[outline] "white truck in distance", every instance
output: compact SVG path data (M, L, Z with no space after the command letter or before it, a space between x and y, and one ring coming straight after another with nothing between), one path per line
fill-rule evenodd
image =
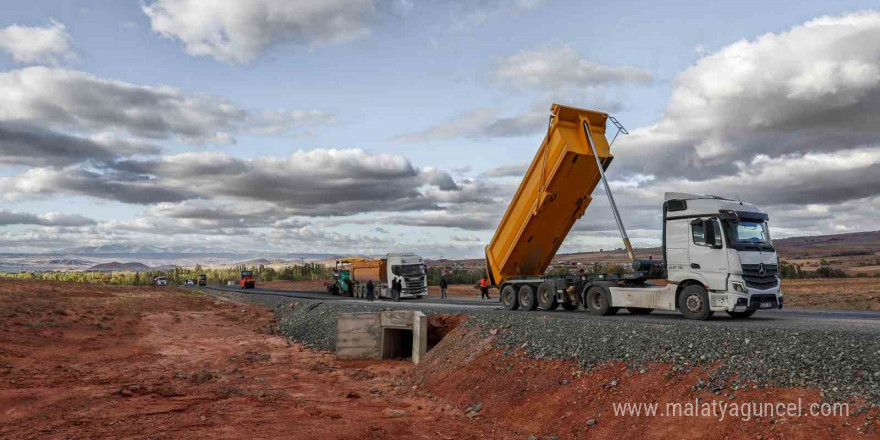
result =
M386 275L389 287L392 280L400 280L402 287L401 298L419 298L427 294L427 279L426 266L422 257L411 253L389 253L386 257L387 271ZM383 292L389 297L391 292Z
M663 249L667 284L663 286L621 286L613 282L594 281L585 286L585 302L590 310L597 314L608 314L612 309L623 307L637 310L680 310L687 318L706 319L716 311L724 311L734 317L748 317L760 309L774 309L783 307L783 297L778 276L778 257L770 239L767 214L750 204L713 196L677 193L666 193L663 209L664 219ZM648 269L640 266L660 266L662 262L635 260L639 269Z

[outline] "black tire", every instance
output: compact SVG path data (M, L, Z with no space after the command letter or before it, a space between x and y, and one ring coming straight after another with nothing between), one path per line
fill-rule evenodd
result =
M552 282L544 282L538 286L537 294L538 304L539 307L544 310L554 310L559 306L556 296L556 285Z
M616 314L620 309L616 307L611 307L609 296L605 289L598 287L592 287L585 293L585 307L591 315L607 316Z
M648 308L626 307L627 311L631 314L636 315L643 315L650 314L653 310L654 309Z
M678 306L683 316L688 319L699 320L705 320L712 316L708 295L705 288L700 285L692 284L683 289L679 297Z
M507 285L502 288L500 293L501 297L501 301L505 308L509 310L517 310L519 306L518 297L518 292L516 288L512 285Z
M533 311L537 309L538 305L538 300L535 288L529 285L524 285L520 287L518 294L518 298L520 305L521 309L525 311Z
M732 318L739 319L748 318L755 314L755 312L758 310L754 309L748 309L742 312L730 311L725 312Z

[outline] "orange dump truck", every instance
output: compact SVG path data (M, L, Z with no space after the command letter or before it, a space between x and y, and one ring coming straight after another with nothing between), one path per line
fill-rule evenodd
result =
M486 250L487 272L492 283L500 289L502 303L510 310L552 310L560 306L571 311L580 305L594 315L612 315L624 307L632 314L643 314L658 310L678 310L688 319L703 320L722 310L734 318L748 318L758 310L782 308L783 298L777 273L780 263L767 231L769 216L752 204L711 195L668 192L663 205L662 259L636 259L605 175L612 158L605 132L606 122L611 121L621 134L627 132L616 120L604 113L553 104L548 132ZM543 275L575 221L582 217L592 200L591 193L601 181L624 244L632 264L633 273L611 274ZM660 286L649 280L665 280Z
M581 279L573 276L545 277L545 271L575 222L582 217L592 200L591 194L603 177L603 173L613 159L605 136L606 124L610 117L606 113L554 104L547 133L486 250L487 271L491 284L500 288L502 302L510 311L519 308L534 310L539 306L547 311L561 306L572 311L580 302L578 295ZM621 222L617 219L625 245L631 256L632 251ZM622 133L626 131L612 117L611 119ZM617 213L612 199L612 208Z

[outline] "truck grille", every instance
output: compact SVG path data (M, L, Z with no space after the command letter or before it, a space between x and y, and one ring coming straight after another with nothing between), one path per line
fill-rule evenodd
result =
M742 264L743 274L743 278L749 288L764 289L776 288L778 284L777 273L778 269L776 264ZM761 270L763 265L763 271Z
M402 293L409 295L425 295L427 292L424 281L425 281L425 276L420 276L416 277L405 277L406 287L403 288Z

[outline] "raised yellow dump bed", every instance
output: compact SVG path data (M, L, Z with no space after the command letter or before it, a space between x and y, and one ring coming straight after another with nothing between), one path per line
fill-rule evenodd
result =
M498 227L492 240L486 249L487 269L491 282L499 286L512 276L539 276L543 274L576 220L582 216L592 199L591 195L600 180L600 173L584 130L584 121L587 123L604 169L608 167L612 159L608 142L605 137L606 113L553 104L551 109L553 117L548 132Z

